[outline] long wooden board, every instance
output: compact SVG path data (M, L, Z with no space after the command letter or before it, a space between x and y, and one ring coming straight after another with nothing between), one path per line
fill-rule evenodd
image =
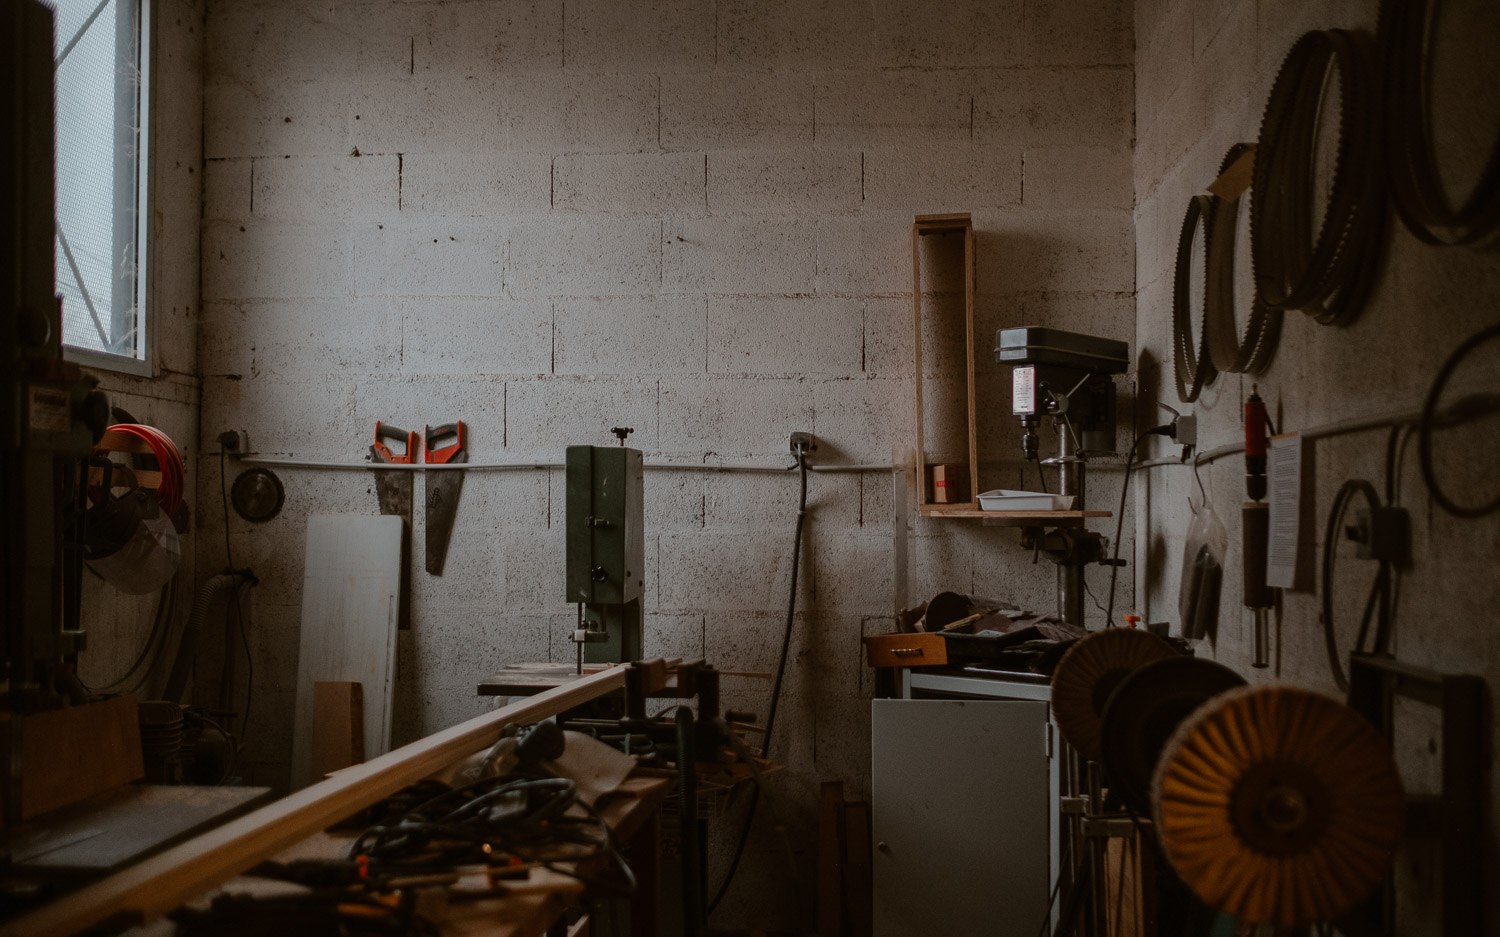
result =
M294 724L291 782L294 789L319 779L313 769L314 684L323 681L362 683L365 758L385 753L390 748L401 577L402 518L394 516L315 515L308 518L297 691Z
M0 927L0 937L67 937L105 922L124 926L156 920L189 900L347 816L495 742L506 722L534 723L624 686L624 668L612 668L482 715L351 768L125 870Z

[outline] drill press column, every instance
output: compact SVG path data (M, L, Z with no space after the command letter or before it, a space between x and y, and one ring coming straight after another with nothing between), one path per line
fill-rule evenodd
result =
M619 447L570 446L566 451L566 600L580 605L580 625L573 638L580 646L580 662L621 662L641 659L641 601L644 565L642 452L623 446Z

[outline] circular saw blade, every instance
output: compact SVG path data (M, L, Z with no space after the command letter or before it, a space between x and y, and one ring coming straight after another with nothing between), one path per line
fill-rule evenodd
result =
M1104 707L1110 695L1121 680L1140 666L1177 656L1176 651L1162 639L1147 632L1129 628L1114 628L1090 634L1081 639L1063 655L1054 672L1051 687L1052 709L1059 727L1067 741L1087 759L1098 760L1100 753L1100 722Z
M1208 702L1178 729L1157 766L1153 784L1154 813L1161 844L1177 874L1202 900L1249 923L1301 928L1339 918L1356 908L1380 883L1388 871L1403 833L1405 801L1397 770L1385 740L1355 711L1322 694L1289 687L1247 687L1229 691Z
M1161 753L1181 723L1188 719L1202 704L1221 693L1245 685L1245 679L1226 666L1204 659L1178 656L1141 666L1122 679L1108 698L1100 723L1101 758L1111 790L1132 810L1143 815L1150 812L1152 778Z

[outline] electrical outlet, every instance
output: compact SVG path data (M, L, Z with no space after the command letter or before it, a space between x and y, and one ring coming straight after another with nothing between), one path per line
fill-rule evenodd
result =
M1346 533L1356 544L1356 554L1357 558L1382 560L1403 564L1408 557L1410 534L1410 524L1408 512L1403 508L1387 506L1372 510L1367 508L1356 511L1355 523L1347 528Z
M805 453L816 451L816 444L813 434L805 432L793 432L790 436L790 451L794 453L801 451Z
M1176 442L1186 447L1195 447L1197 442L1196 419L1195 414L1182 414L1173 421L1174 430L1173 437Z
M242 430L227 430L218 434L217 439L221 448L227 452L243 455L249 452L248 432Z

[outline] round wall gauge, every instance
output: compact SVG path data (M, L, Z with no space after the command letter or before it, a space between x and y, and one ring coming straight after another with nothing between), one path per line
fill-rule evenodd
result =
M254 468L242 472L233 482L230 497L235 510L243 519L258 523L267 521L278 515L284 500L284 489L278 477L270 471L262 468Z

